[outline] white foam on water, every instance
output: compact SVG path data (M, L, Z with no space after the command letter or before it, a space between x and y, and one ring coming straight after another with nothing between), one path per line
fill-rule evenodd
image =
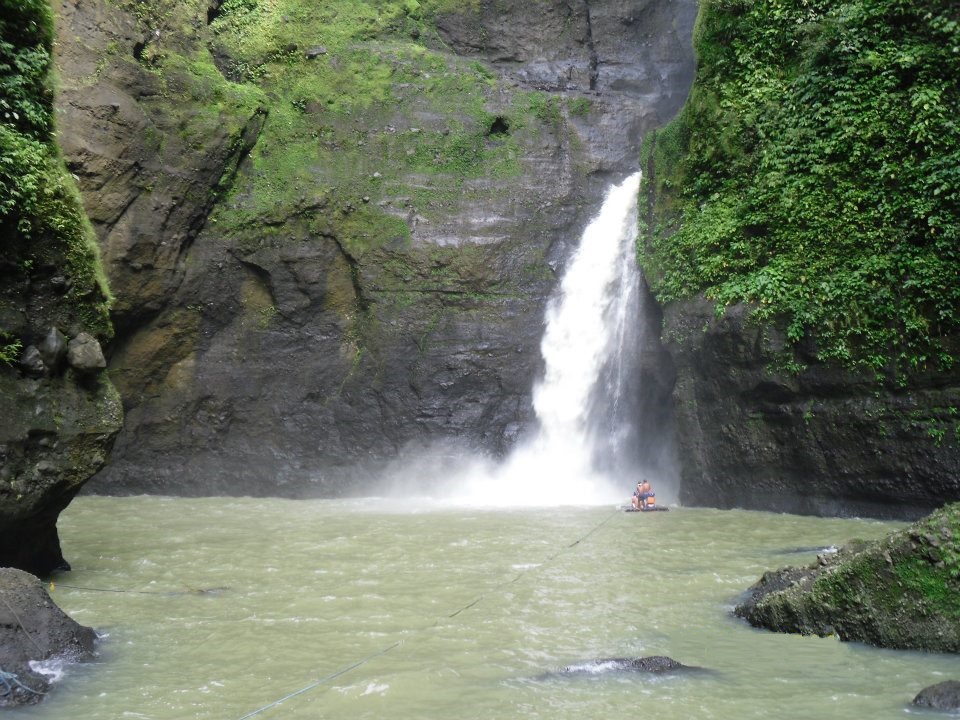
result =
M60 657L54 657L49 659L37 661L33 660L29 661L28 665L33 672L46 677L51 684L58 682L63 678L65 670L66 660Z

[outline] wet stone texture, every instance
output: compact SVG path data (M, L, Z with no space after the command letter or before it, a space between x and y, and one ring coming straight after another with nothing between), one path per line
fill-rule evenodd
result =
M677 381L673 395L681 473L681 500L684 504L730 508L737 507L809 514L915 519L950 500L960 499L960 365L948 371L915 374L904 382L851 371L816 360L816 348L809 345L787 346L784 330L775 324L750 321L750 307L737 304L718 317L712 303L702 298L671 303L664 311L663 345L674 361ZM802 363L805 368L796 373L784 367L784 358Z
M100 239L114 292L118 336L107 359L127 414L109 466L89 485L96 492L324 496L368 492L371 475L391 458L439 442L495 456L516 443L532 420L531 387L541 368L539 348L545 304L566 260L608 185L636 169L643 133L668 121L683 103L692 80L695 0L469 3L407 33L440 55L448 73L480 77L485 126L460 107L440 107L445 97L420 91L444 72L414 65L421 52L404 55L372 42L370 52L385 53L377 65L398 73L389 90L394 101L339 116L326 109L339 98L297 97L297 117L316 124L309 152L330 152L330 161L309 163L271 183L285 198L261 212L249 210L261 200L265 169L282 150L270 123L282 110L222 79L216 113L205 106L218 71L233 82L244 78L217 29L231 7L179 0L175 11L146 24L114 2L55 3L59 13L60 121L65 156ZM351 56L306 37L279 48L308 72L339 72ZM454 178L466 154L426 153L426 145L485 131L478 152L507 162L499 168L469 167ZM654 351L642 366L648 379L638 403L663 408L673 377ZM191 68L208 65L211 75L190 75ZM251 218L223 229L245 211ZM656 311L637 322L657 323ZM177 104L164 101L178 87ZM432 465L448 462L441 450Z
M52 666L92 658L96 636L92 629L78 624L61 611L53 602L39 580L28 573L11 568L0 568L0 707L34 704L41 701L50 688ZM41 672L46 666L51 672Z

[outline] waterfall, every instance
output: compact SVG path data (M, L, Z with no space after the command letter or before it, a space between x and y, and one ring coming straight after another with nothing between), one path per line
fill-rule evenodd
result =
M506 505L590 504L625 499L636 480L628 471L635 468L636 430L631 412L639 327L639 274L635 259L637 201L640 173L636 173L608 191L599 213L584 230L578 247L570 259L556 294L548 304L541 350L546 372L532 393L538 425L536 435L516 449L498 469L469 473L465 493L468 498L485 504Z

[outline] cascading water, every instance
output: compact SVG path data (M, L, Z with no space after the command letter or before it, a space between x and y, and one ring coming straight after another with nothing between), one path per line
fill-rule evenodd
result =
M636 173L609 190L599 213L586 228L553 300L548 305L541 349L545 364L545 376L533 391L534 405L539 427L536 436L520 447L497 469L471 472L466 479L464 495L471 501L493 505L543 505L600 503L622 498L634 479L619 477L631 467L636 429L630 414L631 403L625 401L632 386L637 352L639 317L639 273L635 262L636 218L640 173Z

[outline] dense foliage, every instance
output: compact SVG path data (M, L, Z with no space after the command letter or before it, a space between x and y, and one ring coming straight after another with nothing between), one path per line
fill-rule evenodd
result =
M0 217L7 217L18 208L32 200L45 168L46 144L51 133L52 95L46 79L50 62L49 46L52 41L52 20L47 0L0 0Z
M0 0L0 248L0 268L7 284L14 286L45 268L53 272L65 272L70 279L70 300L77 301L67 314L78 315L88 330L104 335L111 332L107 310L109 296L92 231L82 209L76 189L65 169L54 138L53 95L50 80L53 22L48 0ZM0 327L0 361L9 363L21 342L9 328Z
M659 299L666 301L703 292L719 306L745 301L756 305L759 319L783 318L792 342L812 332L820 357L881 370L950 366L959 358L943 341L960 327L960 5L954 0L705 0L695 40L700 65L692 94L680 117L645 145L653 219L642 261Z
M226 59L226 74L239 86L258 89L270 114L251 157L251 188L219 210L214 221L226 231L249 228L252 217L281 217L303 212L304 205L324 205L322 224L311 228L317 235L332 231L356 257L368 249L409 242L409 225L396 211L385 212L379 202L385 198L404 194L419 215L440 223L465 199L489 201L491 194L510 192L506 187L473 188L471 180L520 176L524 172L522 159L539 132L555 132L565 117L590 114L588 102L562 104L540 92L505 91L485 63L455 56L446 47L437 29L437 14L476 10L476 0L338 0L312 5L296 0L226 0L210 27L216 44ZM149 56L159 48L145 52L145 60L161 64L169 59ZM316 197L304 197L303 187L317 188Z

